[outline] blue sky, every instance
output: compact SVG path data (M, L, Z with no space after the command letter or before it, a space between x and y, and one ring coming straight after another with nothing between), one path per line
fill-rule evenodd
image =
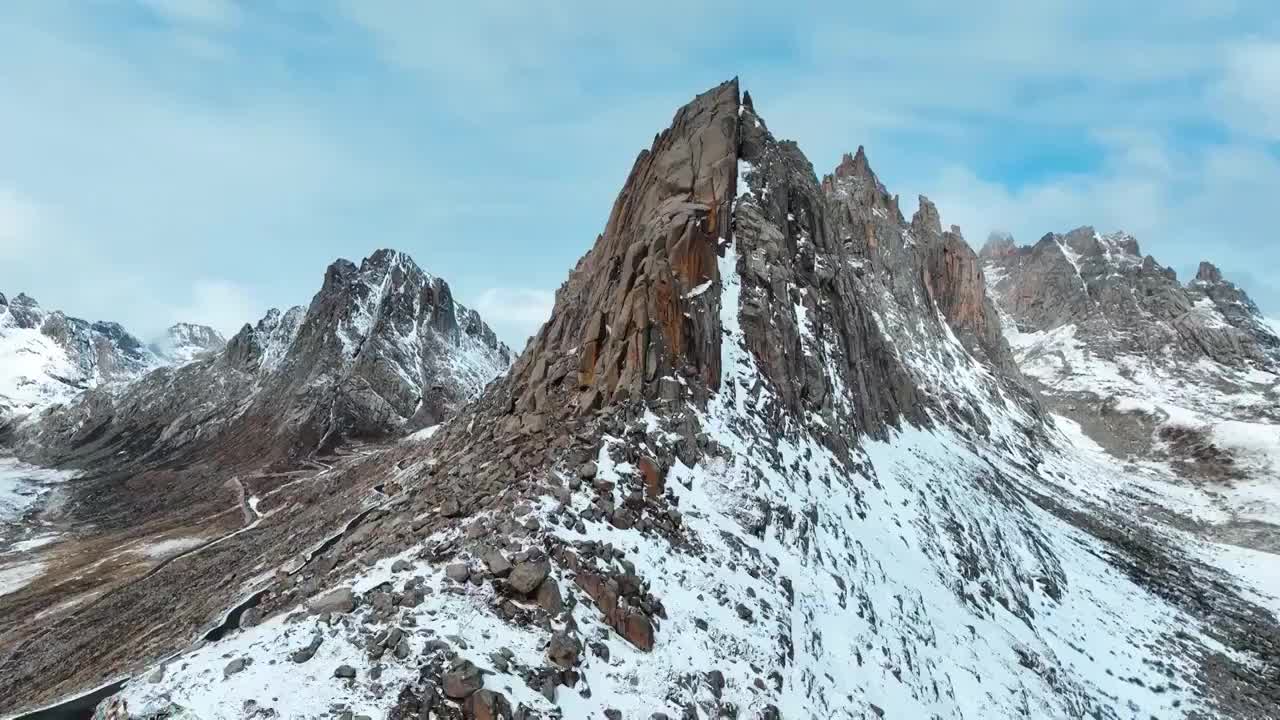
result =
M380 246L401 249L450 282L461 301L476 306L509 342L520 344L548 312L552 293L595 238L636 155L688 97L736 74L776 134L796 139L822 174L846 151L866 144L873 166L909 212L922 192L977 245L993 229L1010 230L1021 243L1084 224L1131 231L1146 250L1187 277L1201 258L1213 259L1272 315L1280 314L1280 16L1271 1L1187 0L1179 3L1022 1L764 4L654 0L647 3L329 0L10 0L0 30L0 292L28 291L46 305L95 319L116 319L145 337L178 320L206 321L227 333L273 306L307 303L333 258L359 259Z

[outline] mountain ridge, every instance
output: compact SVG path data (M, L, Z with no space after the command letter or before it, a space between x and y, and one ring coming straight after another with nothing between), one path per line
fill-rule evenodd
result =
M558 290L552 315L508 371L437 429L385 447L353 446L314 475L242 478L244 526L46 629L0 662L0 690L34 705L104 677L133 677L103 705L112 712L237 717L245 713L459 718L646 717L991 717L1267 716L1277 703L1277 602L1217 568L1190 531L1145 511L1125 491L1138 476L1077 441L1073 427L1027 387L998 286L977 255L924 197L909 222L858 150L821 181L795 143L774 138L735 78L693 98L638 156L596 242ZM354 267L334 265L325 287L346 288ZM175 607L167 594L180 583L199 589ZM223 357L255 358L248 337ZM1028 301L1029 317L1058 316ZM319 313L356 328L344 314Z

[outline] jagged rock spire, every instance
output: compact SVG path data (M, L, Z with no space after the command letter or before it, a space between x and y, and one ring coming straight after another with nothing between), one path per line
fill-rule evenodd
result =
M557 295L554 312L511 373L516 412L539 415L562 407L549 399L560 396L582 413L616 400L679 393L678 376L697 378L699 386L714 389L719 383L719 328L715 294L703 292L718 281L716 264L718 240L723 237L735 186L738 138L739 88L736 78L703 93L677 112L670 128L657 135L651 148L640 153L595 246L579 263Z
M941 217L936 207L925 195L918 195L919 206L911 221L912 231L919 235L927 234L938 235L942 234Z
M979 253L979 257L983 259L1003 257L1014 255L1017 251L1017 245L1012 235L1008 232L994 231L989 234Z
M1215 265L1207 261L1202 261L1199 265L1195 280L1210 283L1218 283L1223 281L1223 276L1219 268Z
M837 186L841 186L841 191L850 193L854 202L859 205L865 205L882 209L895 217L900 215L898 199L896 195L890 195L878 178L870 165L864 146L859 145L855 153L844 153L840 162L831 174L822 178L821 187L826 194L837 192Z
M835 169L835 176L840 177L857 177L875 181L876 177L869 164L866 155L864 146L859 145L855 154L844 153L841 162Z

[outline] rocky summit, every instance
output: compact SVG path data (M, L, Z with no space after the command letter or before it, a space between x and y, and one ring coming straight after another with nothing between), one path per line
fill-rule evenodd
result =
M1125 237L1078 232L1024 249L1001 237L977 254L924 196L909 219L876 175L862 147L820 178L795 143L776 138L735 79L696 96L638 156L597 240L557 291L552 315L513 363L483 323L402 255L382 250L360 265L336 262L309 308L270 314L212 355L147 375L111 397L91 391L43 417L18 439L26 457L106 473L70 501L130 507L147 531L96 518L98 555L162 558L121 563L123 579L65 570L67 551L56 541L27 556L22 584L1 597L0 692L14 714L87 697L108 717L575 718L1272 718L1280 704L1279 562L1259 544L1213 532L1206 480L1151 445L1136 459L1093 441L1079 408L1114 398L1079 394L1041 371L1069 346L1036 355L1030 337L1065 337L1087 358L1168 357L1169 367L1205 364L1275 393L1274 345L1244 294L1210 271L1183 287ZM195 486L209 489L202 514L175 512L142 498ZM1151 370L1151 382L1177 388L1180 379Z

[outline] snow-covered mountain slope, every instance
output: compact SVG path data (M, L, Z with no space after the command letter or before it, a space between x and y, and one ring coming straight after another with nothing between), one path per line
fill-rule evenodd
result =
M1213 531L1241 542L1280 550L1280 538L1270 526L1280 525L1280 354L1280 336L1244 292L1225 279L1211 263L1202 263L1196 277L1184 285L1150 256L1141 257L1136 239L1124 234L1099 235L1088 227L1064 235L1048 235L1033 247L1017 248L1010 238L993 238L982 251L988 285L1002 312L1005 331L1022 371L1057 410L1079 422L1087 435L1119 457L1180 476L1220 510Z
M255 325L247 325L220 349L193 353L190 361L157 369L131 382L93 388L31 416L10 434L23 458L82 471L47 473L17 462L0 475L0 500L11 495L20 523L0 522L0 578L12 577L0 599L0 665L41 668L55 646L79 660L69 676L58 670L38 681L0 690L6 700L77 689L82 677L117 667L113 655L146 657L208 622L221 603L234 603L241 584L265 578L243 562L281 564L295 559L298 543L318 544L344 514L363 510L364 492L381 493L385 471L357 480L332 472L362 459L361 441L394 440L414 429L440 424L510 366L510 353L476 313L455 301L446 282L425 273L403 253L383 250L357 264L334 262L309 306L269 312ZM213 335L179 327L172 346L210 345Z
M510 364L510 352L474 312L455 302L446 283L423 272L407 255L385 249L364 260L360 267L342 259L328 268L323 286L309 306L270 312L255 325L246 325L217 352L201 352L194 361L152 373L117 393L92 393L42 416L25 439L24 447L35 457L62 461L114 456L126 448L129 463L203 451L205 445L216 444L221 463L239 459L257 462L313 452L350 437L369 438L401 433L437 423L478 392ZM206 337L182 347L217 342Z
M67 316L60 311L47 311L26 294L20 294L10 300L0 294L0 424L19 418L48 405L67 400L84 389L135 377L163 363L161 359L141 342L117 324L108 322L90 322Z
M205 326L182 322L170 328L162 339L146 345L115 322L88 322L56 310L48 311L27 295L20 294L10 300L0 293L0 426L20 420L49 406L70 401L84 390L127 382L159 367L187 362L201 352L218 349L225 342L217 332Z
M1202 541L1181 520L1212 511L1168 477L1129 467L1099 449L1067 418L1055 419L1023 385L975 255L926 200L908 222L859 151L820 182L794 143L776 141L734 80L700 95L639 156L600 237L559 290L552 316L508 373L419 444L402 442L308 478L280 479L282 500L252 507L253 520L209 552L199 551L48 628L0 664L0 692L30 707L109 680L126 682L103 706L136 717L724 718L1270 718L1280 703L1275 556ZM162 623L155 619L177 581L199 588Z
M202 355L219 351L225 346L226 340L219 332L207 326L189 323L177 323L166 330L164 336L150 343L149 347L155 354L168 361L168 364L184 364Z

